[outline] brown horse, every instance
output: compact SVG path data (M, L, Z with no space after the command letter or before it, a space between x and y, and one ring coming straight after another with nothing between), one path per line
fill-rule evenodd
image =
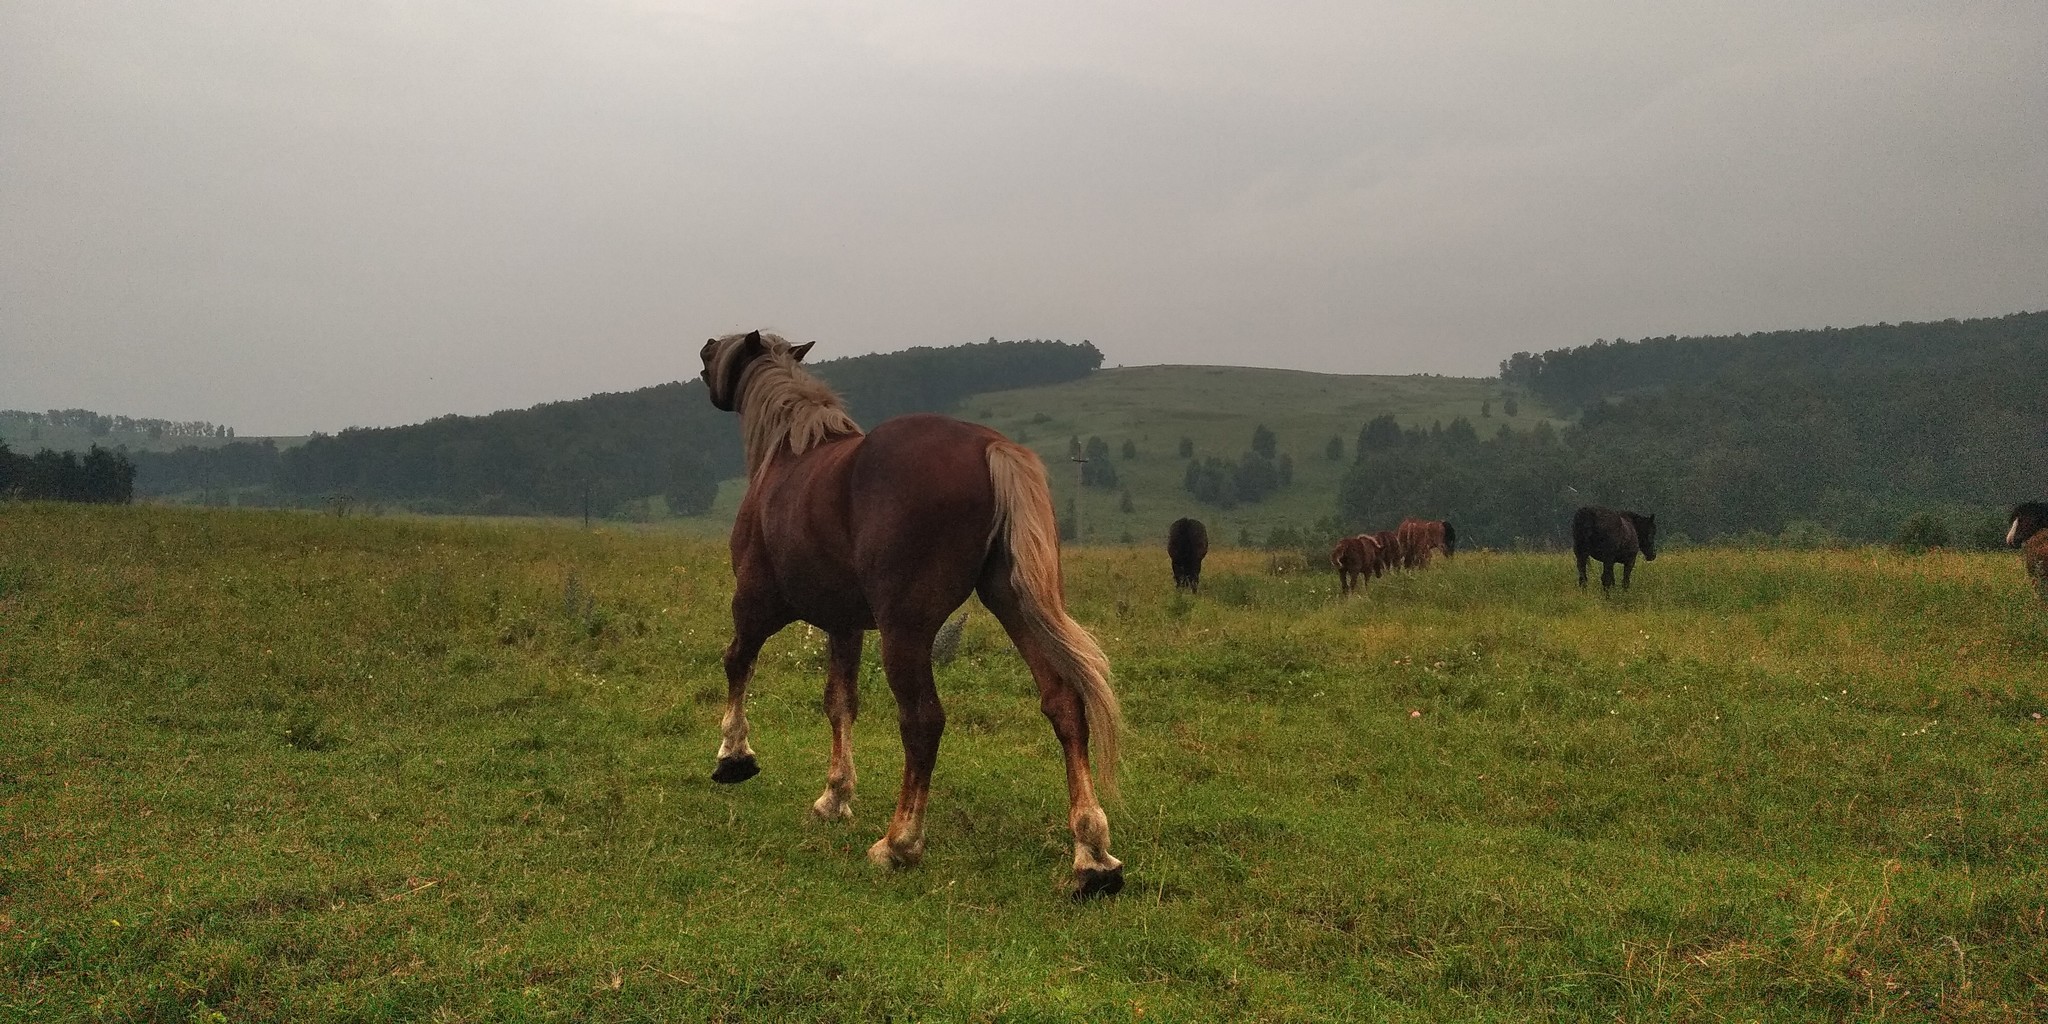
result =
M2026 502L2015 507L2009 516L2010 526L2005 540L2008 546L2021 549L2023 566L2027 574L2033 581L2039 595L2044 601L2048 601L2048 505L2040 502Z
M1396 531L1384 530L1370 534L1378 543L1377 553L1373 568L1373 575L1378 578L1401 567L1403 558L1399 538Z
M1442 550L1446 558L1454 556L1456 540L1455 530L1449 522L1405 518L1395 531L1401 550L1403 567L1417 569L1427 567L1437 550Z
M1380 542L1371 533L1342 538L1331 551L1331 563L1339 571L1341 596L1347 596L1370 579L1379 560Z
M931 655L935 633L968 595L976 593L1008 633L1029 667L1064 756L1073 836L1075 898L1114 894L1123 886L1122 865L1109 851L1109 828L1091 777L1090 741L1095 743L1104 791L1112 791L1121 715L1100 646L1065 610L1058 534L1044 468L1034 453L987 428L936 415L898 416L864 435L833 392L798 364L811 347L757 332L708 340L701 352L712 404L739 415L750 481L731 534L734 636L724 655L728 692L714 781L737 784L760 771L749 741L744 699L756 658L766 639L793 621L803 620L828 632L829 658L824 703L834 738L826 788L811 809L822 820L849 819L855 779L850 739L858 705L857 676L866 629L880 630L883 669L896 700L905 766L894 817L868 854L876 864L903 869L923 858L926 803L945 718L934 684Z

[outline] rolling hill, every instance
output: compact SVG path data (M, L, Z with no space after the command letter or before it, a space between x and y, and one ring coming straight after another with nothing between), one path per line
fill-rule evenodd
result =
M1031 446L1047 461L1062 516L1078 491L1081 541L1088 544L1163 543L1167 526L1181 515L1206 522L1213 542L1236 544L1246 535L1261 543L1275 527L1308 528L1334 514L1338 484L1355 457L1357 433L1369 419L1391 413L1404 426L1428 427L1463 416L1488 433L1504 424L1526 431L1540 422L1563 426L1538 404L1522 397L1517 417L1503 413L1501 386L1497 380L1426 375L1339 375L1263 368L1162 365L1099 370L1081 379L1051 385L978 394L959 402L952 414L993 427ZM1213 456L1235 461L1249 449L1254 430L1263 424L1276 435L1277 452L1291 456L1294 482L1261 501L1223 509L1196 501L1182 486L1188 459L1178 453L1182 437L1192 440L1197 459ZM1116 488L1080 487L1076 466L1068 461L1070 439L1106 441L1119 484ZM728 480L710 512L689 525L710 530L729 522L744 489L739 480ZM1330 460L1325 450L1333 436L1342 442L1341 458ZM1135 458L1122 456L1124 441L1135 443ZM1120 510L1124 493L1130 494L1132 512Z

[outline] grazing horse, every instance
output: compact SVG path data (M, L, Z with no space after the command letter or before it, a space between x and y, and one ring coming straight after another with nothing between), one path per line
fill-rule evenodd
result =
M2005 539L2008 546L2021 549L2023 568L2032 580L2041 599L2048 602L2048 505L2040 502L2026 502L2015 507L2009 516L2010 526Z
M1447 559L1455 554L1456 538L1455 530L1449 522L1405 518L1395 532L1401 548L1403 565L1407 568L1427 568L1437 548L1441 549Z
M1064 754L1073 837L1075 898L1115 894L1123 885L1122 864L1109 853L1109 828L1091 777L1090 742L1094 741L1104 792L1112 791L1121 717L1104 656L1094 638L1065 611L1058 533L1044 467L1035 453L989 429L938 415L898 416L864 435L833 392L798 364L809 348L758 332L712 339L702 347L703 372L713 406L738 413L750 479L731 534L734 636L723 657L728 689L714 782L739 783L760 771L748 739L745 696L757 656L767 638L795 620L816 625L830 636L824 703L833 738L826 789L811 807L821 820L849 819L855 780L851 743L858 704L857 678L866 629L879 629L884 673L896 700L905 765L894 817L867 855L879 865L903 869L921 861L930 782L945 721L932 672L933 639L954 609L976 593L1005 629L1037 681L1042 707Z
M1201 521L1190 518L1179 518L1170 525L1167 546L1176 588L1198 593L1202 563L1208 551L1208 539L1205 526Z
M1577 564L1579 585L1583 588L1587 585L1587 570L1589 558L1604 563L1601 578L1604 592L1614 585L1614 564L1619 563L1623 566L1622 588L1629 589L1635 559L1639 552L1646 562L1655 560L1655 517L1594 506L1584 506L1576 511L1572 525L1574 552Z
M1373 575L1378 578L1401 567L1403 558L1397 531L1383 530L1370 535L1378 544L1377 551L1373 567Z
M1331 552L1331 564L1339 571L1341 596L1347 596L1368 581L1379 561L1380 543L1373 534L1362 534L1340 539Z

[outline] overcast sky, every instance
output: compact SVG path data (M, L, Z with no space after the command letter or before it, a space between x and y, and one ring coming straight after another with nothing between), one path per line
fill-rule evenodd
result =
M489 0L469 3L0 0L0 409L65 407L227 423L243 434L296 433L481 412L689 377L704 337L759 326L818 343L817 357L996 338L1092 338L1113 364L1228 363L1355 373L1490 374L1505 354L1613 338L1993 315L2048 306L2048 2L1402 3L844 3Z

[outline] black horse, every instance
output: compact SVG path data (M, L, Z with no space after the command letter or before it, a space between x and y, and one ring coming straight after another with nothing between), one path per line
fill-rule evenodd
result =
M1169 529L1167 547L1176 587L1198 593L1201 567L1208 550L1208 540L1205 526L1201 521L1190 518L1182 518L1173 522Z
M1604 591L1614 585L1614 564L1619 562L1623 566L1622 587L1629 588L1635 559L1639 552L1646 562L1655 560L1655 517L1587 505L1576 510L1572 526L1573 542L1578 571L1578 583L1583 589L1587 584L1587 565L1590 558L1604 563L1601 578Z

